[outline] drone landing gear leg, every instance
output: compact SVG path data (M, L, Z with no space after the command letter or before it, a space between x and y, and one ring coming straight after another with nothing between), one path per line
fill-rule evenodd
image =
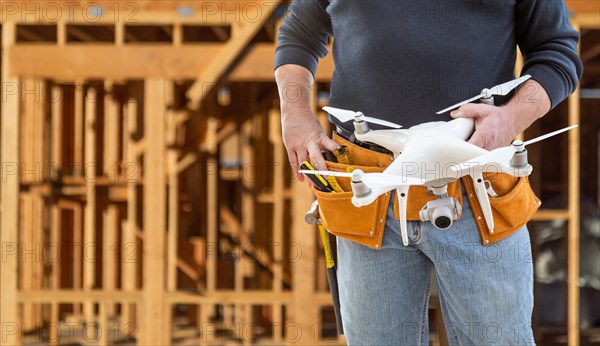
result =
M482 174L482 170L477 169L472 176L473 181L476 195L478 199L481 208L489 231L493 234L494 230L494 222L490 203L489 198L485 184Z
M407 185L405 186L401 186L396 189L398 202L399 202L400 226L402 239L404 246L407 246L409 242L408 238L406 213L407 209L407 203L409 186Z

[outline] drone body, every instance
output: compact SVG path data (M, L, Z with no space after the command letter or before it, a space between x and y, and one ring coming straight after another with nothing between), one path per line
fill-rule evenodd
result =
M430 221L436 227L442 229L450 228L453 220L460 218L461 210L459 202L447 195L447 184L467 175L472 178L475 192L488 228L493 234L494 222L489 197L494 193L483 177L484 172L501 172L520 177L531 174L532 168L527 161L527 153L525 146L572 129L575 125L525 142L515 141L512 145L489 151L467 142L474 130L474 120L467 118L460 118L447 122L442 121L425 123L406 129L400 129L401 126L375 118L367 117L362 113L328 107L322 109L343 122L353 120L355 138L360 141L377 144L391 151L395 160L381 173L365 173L360 170L355 170L351 173L327 171L314 171L300 170L305 174L317 174L340 177L352 177L351 185L354 195L352 202L358 208L373 202L384 193L395 190L400 209L400 226L404 245L408 245L406 212L408 200L408 191L411 185L426 186L438 198L426 204L420 212L421 221ZM488 104L493 95L506 95L512 89L530 77L525 76L516 80L488 89L484 89L480 95L467 101L481 99ZM376 123L393 128L382 130L371 130L367 123ZM464 101L443 111L449 110L468 102Z

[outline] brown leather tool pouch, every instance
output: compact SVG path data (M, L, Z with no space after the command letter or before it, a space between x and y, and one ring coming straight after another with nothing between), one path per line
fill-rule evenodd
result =
M494 220L494 232L490 233L486 223L473 187L472 179L468 176L462 177L467 193L478 227L482 240L483 245L489 245L504 239L512 234L522 227L530 220L541 205L541 201L537 198L530 185L528 177L515 177L505 173L484 173L484 179L489 181L493 190L498 197L489 197Z
M336 181L344 192L322 192L312 187L319 204L321 222L330 233L353 241L360 244L376 249L380 249L391 193L386 193L379 197L371 204L358 208L353 205L351 200L353 196L349 178L336 177ZM376 172L382 172L394 159L389 155L372 151L353 144L335 134L332 139L339 144L348 146L351 163L358 163L349 165L327 162L327 169L333 171L346 172L356 169L362 169L365 173Z

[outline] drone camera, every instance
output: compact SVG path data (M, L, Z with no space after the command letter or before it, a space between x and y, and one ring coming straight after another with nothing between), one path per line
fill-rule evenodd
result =
M437 228L441 230L447 229L452 225L453 221L459 219L461 212L461 207L456 199L449 197L445 197L443 198L439 198L433 201L428 202L420 212L421 222L429 221Z
M447 206L440 206L442 207L435 208L432 214L431 220L435 227L439 229L445 229L449 228L452 224L452 220L453 216L452 209Z

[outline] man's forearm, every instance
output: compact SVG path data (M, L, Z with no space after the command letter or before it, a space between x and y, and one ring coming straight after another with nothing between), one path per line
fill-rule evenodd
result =
M310 71L299 65L288 64L278 67L275 71L275 76L280 98L280 104L283 115L287 114L289 111L300 110L310 110L311 106L311 99L310 90L314 82L314 79Z
M516 92L512 99L504 106L509 113L509 114L513 115L515 130L518 134L519 133L527 129L532 123L546 114L551 109L551 101L545 89L536 81L530 79L523 84Z

